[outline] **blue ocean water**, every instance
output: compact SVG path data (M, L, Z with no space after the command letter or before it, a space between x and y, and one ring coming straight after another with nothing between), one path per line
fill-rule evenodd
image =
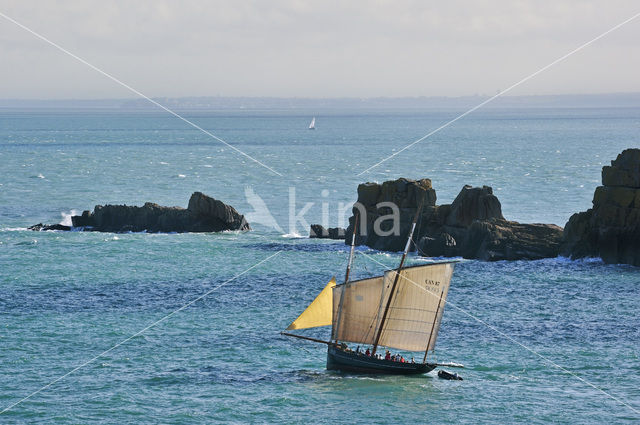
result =
M304 217L308 223L322 222L324 209L332 226L340 224L340 207L354 202L358 183L407 177L431 178L440 203L450 203L464 184L493 186L508 219L564 225L571 214L588 208L602 168L624 148L639 147L640 109L518 109L480 110L364 174L358 174L457 115L461 111L232 111L187 113L186 117L281 173L281 177L173 117L157 112L38 110L3 110L0 116L0 411L63 376L50 386L0 415L0 423L201 423L205 422L496 423L615 423L640 421L640 269L623 265L606 265L596 259L573 261L565 259L489 263L467 260L456 267L436 351L438 360L464 363L463 381L441 381L433 373L419 377L370 377L326 372L324 347L279 336L333 275L343 276L348 250L341 242L304 239L307 230L301 223L288 223L293 195L295 212L312 203ZM254 210L246 198L247 188L263 200L280 229L256 223L252 232L209 234L126 234L26 231L27 225L67 221L69 214L106 203L186 205L191 192L201 191L231 204L244 214ZM371 276L397 264L399 255L359 248L354 271L356 277ZM208 292L207 296L129 339L150 325ZM122 344L78 370L73 370L124 340ZM315 131L306 130L312 115L317 116ZM413 255L410 262L428 261ZM327 337L326 329L314 334Z

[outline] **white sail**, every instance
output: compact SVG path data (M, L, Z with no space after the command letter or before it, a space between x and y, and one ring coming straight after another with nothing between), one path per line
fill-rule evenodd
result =
M411 351L423 351L434 348L455 263L440 263L410 267L402 269L381 334L379 345ZM333 329L334 337L339 340L373 345L396 273L395 271L388 271L382 276L374 278L351 282L335 287L333 293ZM341 295L343 300L340 307L339 302Z
M315 129L315 117L313 117L309 126L309 129Z

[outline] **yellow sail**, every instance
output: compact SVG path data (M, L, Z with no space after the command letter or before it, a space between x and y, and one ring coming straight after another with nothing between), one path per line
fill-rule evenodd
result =
M333 305L333 296L332 291L336 284L335 276L333 277L321 292L303 312L299 317L290 324L287 330L302 329L324 326L332 325Z

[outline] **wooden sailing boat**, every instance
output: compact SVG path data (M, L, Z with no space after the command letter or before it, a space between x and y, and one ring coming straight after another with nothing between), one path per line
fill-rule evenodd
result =
M455 261L404 267L404 262L408 253L422 204L416 213L399 267L395 270L386 271L383 275L349 282L349 276L352 265L358 216L355 221L350 254L344 283L337 285L334 277L307 308L286 330L292 330L332 325L331 341L283 332L284 335L328 344L327 369L363 373L408 374L420 374L429 372L441 364L427 361L427 354L434 349L440 325ZM376 353L382 347L424 353L421 362L406 361L402 362L388 360ZM371 347L367 356L363 350L358 352L347 349L347 342Z
M313 117L308 128L311 130L314 130L315 128L315 117Z

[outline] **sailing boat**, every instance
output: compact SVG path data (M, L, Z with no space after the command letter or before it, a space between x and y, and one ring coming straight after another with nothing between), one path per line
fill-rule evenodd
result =
M412 239L421 205L416 213L400 264L397 269L386 271L383 275L349 282L349 276L352 265L358 216L356 215L349 259L344 283L337 285L334 277L296 320L286 330L310 328L332 325L332 332L330 341L284 332L284 335L327 344L327 369L361 373L394 374L421 374L429 372L438 366L461 366L454 364L427 362L427 354L434 349L440 325L455 261L403 267ZM401 350L425 352L421 362L398 362L376 354L381 346ZM346 342L371 346L371 351L353 351L347 348Z
M315 128L315 117L313 117L309 126L309 130L314 130Z

